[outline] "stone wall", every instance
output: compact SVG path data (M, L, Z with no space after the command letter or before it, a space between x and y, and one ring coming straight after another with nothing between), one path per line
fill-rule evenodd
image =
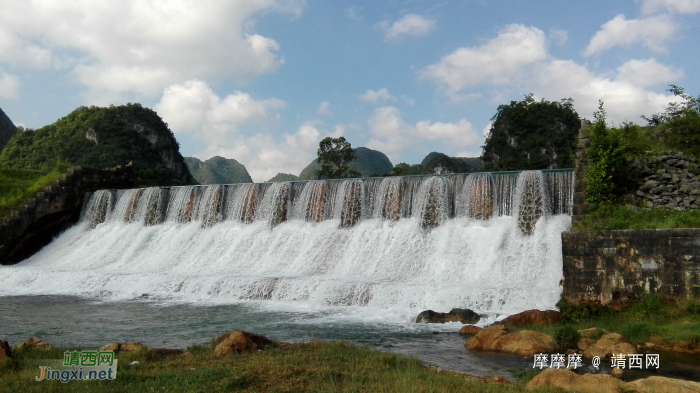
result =
M569 301L577 304L591 302L608 305L635 300L647 292L669 297L700 297L700 228L685 229L596 231L592 232L562 232L563 274L563 297ZM634 197L636 204L644 208L651 208L663 206L678 208L700 208L698 169L696 160L679 152L664 152L651 154L631 163L640 172L642 185ZM585 131L591 122L582 120L576 159L574 201L572 222L577 223L583 219L588 209L585 199L585 169L588 164L587 151L591 141L585 137Z
M586 232L563 232L562 240L564 284L563 298L575 303L594 302L604 304L624 303L638 298L646 292L655 293L668 297L700 297L700 227L691 229L629 230Z
M633 197L636 205L645 208L656 208L660 207L692 209L700 208L700 182L697 158L687 156L681 152L662 152L650 154L644 158L635 159L631 164L642 176L641 186Z
M50 242L60 233L77 222L80 215L86 193L101 189L112 189L133 188L137 186L137 172L132 165L104 170L77 167L70 170L24 205L8 219L3 220L0 224L0 263L5 265L18 263L32 255Z

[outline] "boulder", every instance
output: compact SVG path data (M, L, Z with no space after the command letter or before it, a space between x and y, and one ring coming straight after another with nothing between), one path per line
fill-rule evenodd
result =
M593 344L588 347L583 353L583 357L589 359L597 356L601 358L601 359L608 358L613 354L636 354L637 352L636 348L625 340L622 336L616 333L609 333L604 335Z
M618 367L614 367L611 371L611 375L615 378L620 379L623 377L624 373L624 371Z
M9 357L7 358L12 357L11 347L10 346L7 341L4 341L0 340L0 358Z
M119 349L120 352L137 352L142 350L146 350L149 348L148 347L138 342L126 342L128 343L124 343L120 344Z
M264 347L273 343L272 341L261 335L259 335L242 331L232 331L225 334L219 339L214 351L215 356L221 357L235 353L254 352L263 349Z
M689 393L693 392L700 393L700 383L685 380L675 379L658 376L653 376L651 377L637 380L623 385L623 391L646 393Z
M484 329L469 339L465 342L465 346L467 349L478 350L489 350L496 341L502 337L508 334L508 333L503 325L493 325Z
M549 368L536 375L526 386L527 389L533 389L546 386L554 386L580 393L620 393L623 382L609 375L601 374L587 374L579 375L567 369L559 369Z
M29 338L24 342L18 345L16 349L19 350L45 350L52 349L53 346L37 338Z
M560 312L552 310L541 311L532 309L508 317L497 323L518 327L530 325L545 326L549 326L556 325L560 320L561 316Z
M483 328L471 325L465 325L459 330L459 334L470 335L474 335L478 333L483 330L485 330Z
M591 328L578 330L580 337L577 342L577 345L580 350L585 351L588 347L599 339L604 335L609 333L608 331L595 327Z
M557 345L551 337L545 334L533 331L526 330L515 333L508 333L503 325L494 325L479 332L464 343L467 349L505 352L517 354L524 356L531 356L538 353L551 353L556 351Z
M454 308L448 313L441 313L430 310L423 311L416 317L416 323L435 323L456 322L460 322L464 324L476 324L480 319L480 315L469 309L464 309Z
M508 334L495 341L494 345L492 349L496 351L512 353L524 356L532 356L539 353L555 353L557 349L557 345L552 337L543 333L533 331L526 330L515 333Z
M99 351L111 351L117 354L120 352L120 343L116 342L115 342L108 344L100 348L99 347Z

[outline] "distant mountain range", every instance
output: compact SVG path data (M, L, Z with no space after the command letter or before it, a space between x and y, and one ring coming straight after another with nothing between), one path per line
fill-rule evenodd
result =
M296 181L300 180L298 176L292 174L282 173L278 173L277 175L266 181L269 182L279 182Z
M225 184L248 183L254 182L245 167L234 159L227 159L219 156L215 156L205 161L202 161L195 157L185 157L185 162L190 172L197 182L201 184Z
M392 163L384 153L364 147L359 147L354 149L357 158L350 164L351 168L361 173L362 177L376 176L380 176L391 171L393 167ZM314 180L318 179L317 173L321 169L317 159L314 159L307 167L303 169L299 176L299 180Z

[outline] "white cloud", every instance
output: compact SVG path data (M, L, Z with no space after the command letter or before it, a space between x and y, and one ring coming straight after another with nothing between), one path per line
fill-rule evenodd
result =
M13 99L17 98L20 87L20 83L17 77L9 74L5 73L0 69L0 97L4 98Z
M465 118L456 123L431 122L430 120L419 121L414 125L406 124L402 118L400 110L392 106L386 106L375 109L372 116L367 121L372 137L366 147L382 151L394 162L398 161L398 152L408 148L423 148L424 141L441 141L449 155L457 149L472 146L476 151L482 143L483 139Z
M649 86L661 84L666 84L682 78L684 74L682 71L659 63L653 58L645 60L630 60L618 68L618 75L617 80L631 83L642 86Z
M325 101L320 103L317 110L317 114L321 116L333 116L333 113L329 110L330 104L328 101Z
M244 82L258 75L275 71L284 61L277 54L280 48L277 42L253 32L253 17L264 12L274 11L298 14L304 4L304 0L225 0L214 2L192 2L188 0L159 1L155 0L127 0L115 2L96 2L80 0L70 2L45 0L35 1L10 0L3 3L3 10L0 14L0 62L11 63L22 60L35 67L57 66L69 64L77 80L92 90L106 94L128 92L150 96L156 95L165 87L195 78L228 77ZM65 59L67 53L71 54L70 62Z
M451 145L463 146L470 145L479 142L479 136L472 124L465 119L461 119L458 123L447 123L437 122L433 124L429 121L419 121L416 125L416 129L419 135L425 139L430 140L447 140Z
M426 34L435 27L436 23L435 21L416 14L407 14L397 21L396 21L390 26L385 22L385 40L389 41L390 40L395 39L403 35L420 36Z
M386 87L376 91L371 90L367 90L366 93L358 97L359 100L375 104L379 103L383 103L389 101L396 101L396 98L390 94Z
M361 21L362 19L357 9L353 7L350 7L346 9L346 15L349 19L357 21Z
M700 12L700 0L641 0L642 13L649 14L664 10L671 12L682 14L695 14Z
M635 19L627 20L624 15L620 14L609 21L602 25L600 30L593 36L589 44L582 54L587 57L601 53L617 46L628 46L640 43L646 47L653 51L662 53L666 52L665 43L671 39L676 32L676 26L673 20L669 17L665 15L656 16L643 19Z
M464 88L484 82L489 82L496 85L505 85L520 77L525 67L541 62L548 57L545 34L539 29L516 24L512 24L503 29L497 37L478 47L463 47L442 58L438 63L426 67L420 74L421 78L434 81L440 88L444 92L454 100L462 99L455 94Z
M551 28L549 32L548 37L549 39L559 45L561 45L565 44L568 39L568 31L555 28Z

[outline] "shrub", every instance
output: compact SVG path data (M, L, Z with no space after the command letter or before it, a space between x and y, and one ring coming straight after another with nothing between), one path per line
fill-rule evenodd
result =
M554 337L555 341L559 348L562 353L569 349L577 349L578 347L577 342L581 337L578 331L574 327L567 325L560 328L556 329Z

